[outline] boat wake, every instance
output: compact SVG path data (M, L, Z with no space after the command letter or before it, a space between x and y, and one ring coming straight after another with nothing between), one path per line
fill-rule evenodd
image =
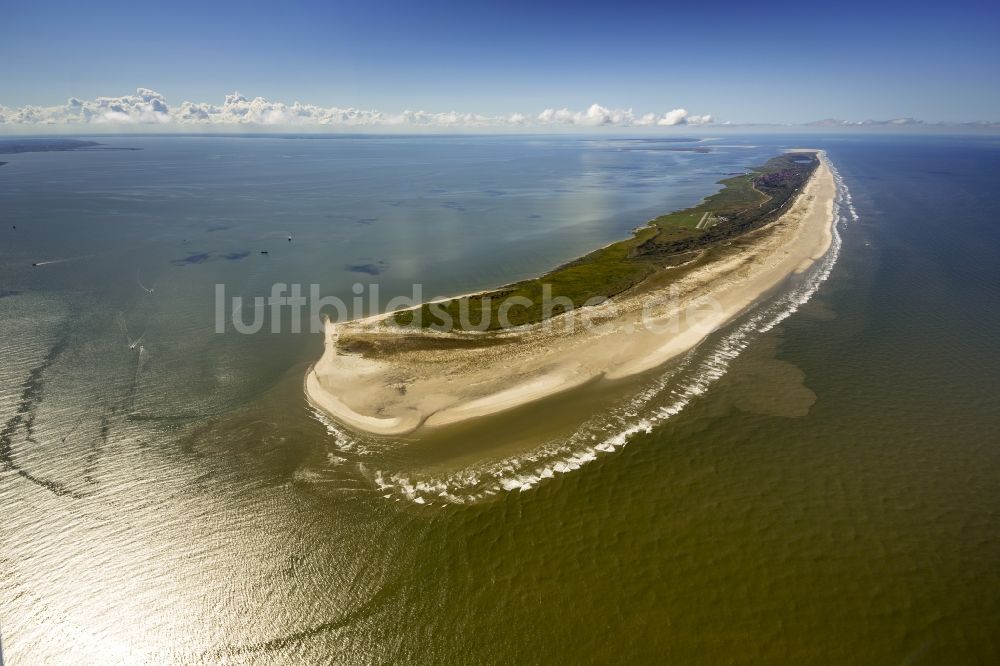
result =
M828 252L784 293L755 305L722 335L692 350L637 395L605 412L593 416L568 437L542 445L531 452L445 474L429 475L405 471L383 470L388 451L375 441L356 436L313 408L313 415L327 427L335 453L329 456L332 465L356 463L360 471L385 498L427 506L472 503L513 491L526 491L558 475L570 473L599 458L623 448L638 434L652 432L655 427L678 414L727 372L731 364L756 338L772 329L794 313L813 296L832 271L842 246L840 228L859 220L850 192L836 168L830 165L836 185L833 213L832 241Z

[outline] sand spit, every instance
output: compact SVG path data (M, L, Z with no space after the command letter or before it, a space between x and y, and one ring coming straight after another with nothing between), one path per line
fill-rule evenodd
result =
M449 424L506 410L603 377L613 379L649 370L691 349L714 330L727 323L791 275L805 270L828 251L832 240L833 210L836 186L826 155L817 150L822 162L787 211L777 220L740 238L713 260L695 267L663 288L649 283L597 307L581 309L530 326L494 333L445 333L404 329L386 324L387 314L339 324L327 322L324 354L305 376L305 389L309 402L351 428L381 435L396 435Z

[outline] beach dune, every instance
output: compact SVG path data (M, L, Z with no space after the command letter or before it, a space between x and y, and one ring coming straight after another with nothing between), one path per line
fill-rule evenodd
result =
M311 404L353 429L384 435L398 435L424 428L434 428L514 408L599 378L616 379L652 369L687 351L795 273L803 271L826 253L832 241L833 209L836 186L826 155L817 150L821 163L788 209L778 219L731 242L714 258L678 275L676 280L653 279L599 306L567 312L534 325L490 333L415 331L394 326L388 314L344 323L326 322L324 355L306 372L305 391ZM666 267L659 277L670 275ZM461 341L461 345L439 342Z

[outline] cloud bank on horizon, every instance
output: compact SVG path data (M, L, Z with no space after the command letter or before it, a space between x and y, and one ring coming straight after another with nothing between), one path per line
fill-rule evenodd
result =
M635 114L632 109L610 109L595 103L584 111L549 108L534 116L517 113L505 116L452 112L405 111L397 114L354 108L325 107L297 102L288 104L259 97L251 99L236 92L225 96L223 104L185 101L178 106L171 106L162 94L148 88L138 88L135 94L116 97L98 97L92 100L69 99L65 104L53 106L0 107L0 126L76 126L80 125L113 126L141 125L164 126L264 126L271 127L304 126L359 128L369 127L428 128L564 126L595 127L642 127L692 125L705 125L713 122L712 115L693 115L681 107L658 115L654 113Z

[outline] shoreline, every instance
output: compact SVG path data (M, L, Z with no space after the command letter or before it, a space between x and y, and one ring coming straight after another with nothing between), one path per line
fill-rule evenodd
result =
M352 429L379 435L402 435L424 428L436 428L507 410L568 390L597 378L617 379L650 370L690 350L715 330L729 322L790 276L804 271L827 252L832 241L833 208L836 186L824 151L816 151L820 164L784 213L771 222L739 237L718 251L724 255L698 267L663 287L642 285L585 312L575 310L538 323L486 334L399 331L383 324L394 312L342 323L325 322L324 355L305 373L304 388L309 403ZM493 343L469 348L411 348L397 343L403 339L487 340ZM352 345L373 345L390 350L373 359L350 351ZM600 319L600 325L579 330L573 317ZM699 313L699 304L710 298L712 311ZM649 312L651 303L665 303L660 311Z

